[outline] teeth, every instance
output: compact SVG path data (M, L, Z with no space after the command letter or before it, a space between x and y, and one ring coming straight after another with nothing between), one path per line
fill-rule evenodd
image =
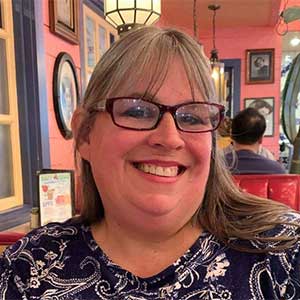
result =
M177 166L169 167L155 166L155 165L140 163L142 164L137 164L137 168L142 171L146 173L149 173L155 175L166 177L173 177L178 175L178 168Z

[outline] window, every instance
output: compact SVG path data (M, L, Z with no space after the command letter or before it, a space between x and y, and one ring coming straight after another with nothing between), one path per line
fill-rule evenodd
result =
M23 204L22 180L21 169L20 148L19 135L16 84L14 51L13 36L12 12L11 1L0 1L0 87L0 212L12 208L19 206Z
M84 5L83 9L84 15L84 45L85 67L85 81L87 85L95 66L101 57L104 53L110 46L114 42L117 37L117 31L107 22L100 16L98 15L92 10L85 5Z

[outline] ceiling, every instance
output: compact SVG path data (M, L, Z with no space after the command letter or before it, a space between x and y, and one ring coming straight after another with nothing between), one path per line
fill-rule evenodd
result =
M212 20L213 12L207 8L211 4L218 4L221 6L216 15L216 29L221 28L259 27L269 26L271 27L275 27L278 21L279 15L282 8L281 3L287 0L204 0L196 0L198 30L198 34L203 35L207 33L211 34L212 28ZM186 29L193 31L193 10L194 0L161 0L162 6L162 23L166 23L169 26L176 26L177 28ZM300 31L296 30L288 33L282 37L282 50L286 52L300 52L300 44L296 46L291 46L290 41L293 38L298 37L300 40ZM289 0L288 2L289 6L300 6L300 0Z
M197 0L196 4L197 10L198 30L201 35L201 32L211 30L212 26L212 18L213 12L207 8L209 4L218 4L222 6L217 12L216 23L216 27L228 28L247 26L273 26L277 23L281 0ZM175 25L179 28L193 28L193 6L194 0L162 0L162 17L165 22L170 25ZM181 15L177 15L179 11Z

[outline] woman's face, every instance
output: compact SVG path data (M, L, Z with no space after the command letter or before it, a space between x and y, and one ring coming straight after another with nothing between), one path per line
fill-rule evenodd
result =
M120 128L113 124L110 115L106 112L100 112L97 117L89 137L89 159L96 184L100 193L105 211L105 218L109 221L113 221L121 225L129 225L136 229L151 230L163 226L173 228L177 230L188 222L202 202L209 171L211 151L211 133L186 133L177 130L172 116L167 112L156 129L147 131L135 131ZM174 105L192 100L189 84L182 65L178 60L174 60L166 80L156 96L155 101L167 105ZM147 83L144 85L136 86L126 95L113 95L116 96L130 96L137 93L143 94ZM200 101L204 99L199 92L196 96ZM154 175L164 170L164 176ZM180 173L180 171L184 165L184 172Z
M270 112L270 110L266 107L262 107L258 109L259 113L260 113L264 116L268 115Z

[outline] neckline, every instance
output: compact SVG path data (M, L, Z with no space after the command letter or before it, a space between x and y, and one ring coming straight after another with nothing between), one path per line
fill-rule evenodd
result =
M241 154L247 154L245 153L253 155L257 156L259 156L257 155L262 156L257 153L251 150L245 149L239 149L241 150L237 150L236 153Z
M212 234L204 230L200 234L191 246L185 252L185 253L170 265L156 274L149 277L140 277L125 269L120 266L112 261L106 254L98 244L94 238L91 230L91 226L86 226L85 230L83 230L87 243L92 246L95 255L111 272L115 276L126 276L145 284L150 288L153 288L159 286L163 286L172 282L176 280L176 279L185 268L189 264L197 257L198 257L204 254L198 251L207 238L214 238Z

